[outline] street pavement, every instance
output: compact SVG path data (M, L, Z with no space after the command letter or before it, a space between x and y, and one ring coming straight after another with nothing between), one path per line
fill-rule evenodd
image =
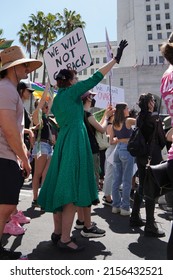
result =
M31 218L31 223L23 225L26 230L24 235L18 236L11 236L7 234L3 234L3 243L6 247L17 251L21 251L23 255L28 255L28 260L166 260L166 249L170 231L170 221L172 218L172 214L160 208L158 204L156 204L155 217L161 228L165 231L166 235L164 238L157 239L159 238L144 237L144 227L140 228L133 228L129 227L129 217L118 214L112 214L110 206L105 206L102 201L103 193L99 191L100 204L96 206L92 207L92 221L96 222L98 226L106 231L106 236L99 238L85 238L80 235L80 231L73 228L72 233L77 239L78 244L87 246L83 252L64 252L54 245L52 243L50 237L53 230L53 221L51 213L45 213L37 208L33 209L31 206L32 198L32 188L31 181L29 181L24 184L20 194L20 201L18 206L18 210L22 210L25 214ZM141 209L142 218L145 219L145 210L143 205Z

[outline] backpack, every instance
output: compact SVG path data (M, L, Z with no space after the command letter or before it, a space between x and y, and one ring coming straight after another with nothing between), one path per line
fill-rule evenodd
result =
M139 127L135 127L133 130L127 145L127 149L128 151L133 157L140 156L148 155L148 150L149 148L147 142L146 142L144 137L142 133L140 128Z

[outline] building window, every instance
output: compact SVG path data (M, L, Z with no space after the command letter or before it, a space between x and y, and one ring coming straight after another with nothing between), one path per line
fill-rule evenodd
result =
M150 11L151 10L150 5L146 5L146 11Z
M123 86L124 82L123 84L123 78L120 78L120 86Z
M103 57L103 63L106 63L107 62L107 58L105 57Z
M164 57L163 56L159 56L159 63L162 64L164 63Z
M170 14L169 13L165 13L165 19L170 19Z
M156 14L156 20L160 20L160 14Z
M161 24L157 24L156 26L156 30L161 30Z
M151 25L147 25L147 31L151 31L152 30L152 26Z
M99 64L100 62L99 58L96 58L96 64Z
M35 72L35 78L38 79L38 74L39 73Z
M153 50L153 45L149 45L148 48L149 52L152 52Z
M160 5L158 4L155 5L155 10L160 10Z
M91 68L91 75L94 74L94 70L95 69Z
M160 51L160 49L162 45L163 44L159 44L158 47L158 51Z
M78 75L82 75L82 71L81 70L78 74Z
M162 39L162 33L157 33L157 39Z
M169 3L165 3L165 9L169 9Z
M147 21L151 21L151 15L147 15L146 17Z
M152 40L152 34L148 34L148 40Z
M87 69L84 69L83 71L83 75L87 75Z
M171 34L171 32L167 32L167 37L168 39Z
M151 55L149 58L149 64L153 64L154 63L154 59Z
M146 2L150 2L150 0L146 0Z
M170 23L167 23L166 25L166 29L171 29L171 27Z

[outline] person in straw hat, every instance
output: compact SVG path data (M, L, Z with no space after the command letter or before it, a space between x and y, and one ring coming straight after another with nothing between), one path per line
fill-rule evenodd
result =
M0 54L0 132L0 182L1 180L0 189L0 240L1 240L5 225L13 211L14 211L18 202L20 190L23 184L24 179L29 176L31 169L27 154L27 150L23 140L24 119L23 112L23 103L17 91L17 85L21 79L26 79L30 73L38 68L42 65L42 62L34 59L26 58L19 46L13 46L3 50ZM0 259L19 259L21 255L21 252L15 252L5 249L0 242Z

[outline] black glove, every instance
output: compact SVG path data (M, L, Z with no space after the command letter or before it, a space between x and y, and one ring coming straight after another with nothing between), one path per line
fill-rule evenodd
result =
M128 44L127 40L121 40L121 41L117 50L117 54L115 58L118 64L119 64L122 54L124 49Z

